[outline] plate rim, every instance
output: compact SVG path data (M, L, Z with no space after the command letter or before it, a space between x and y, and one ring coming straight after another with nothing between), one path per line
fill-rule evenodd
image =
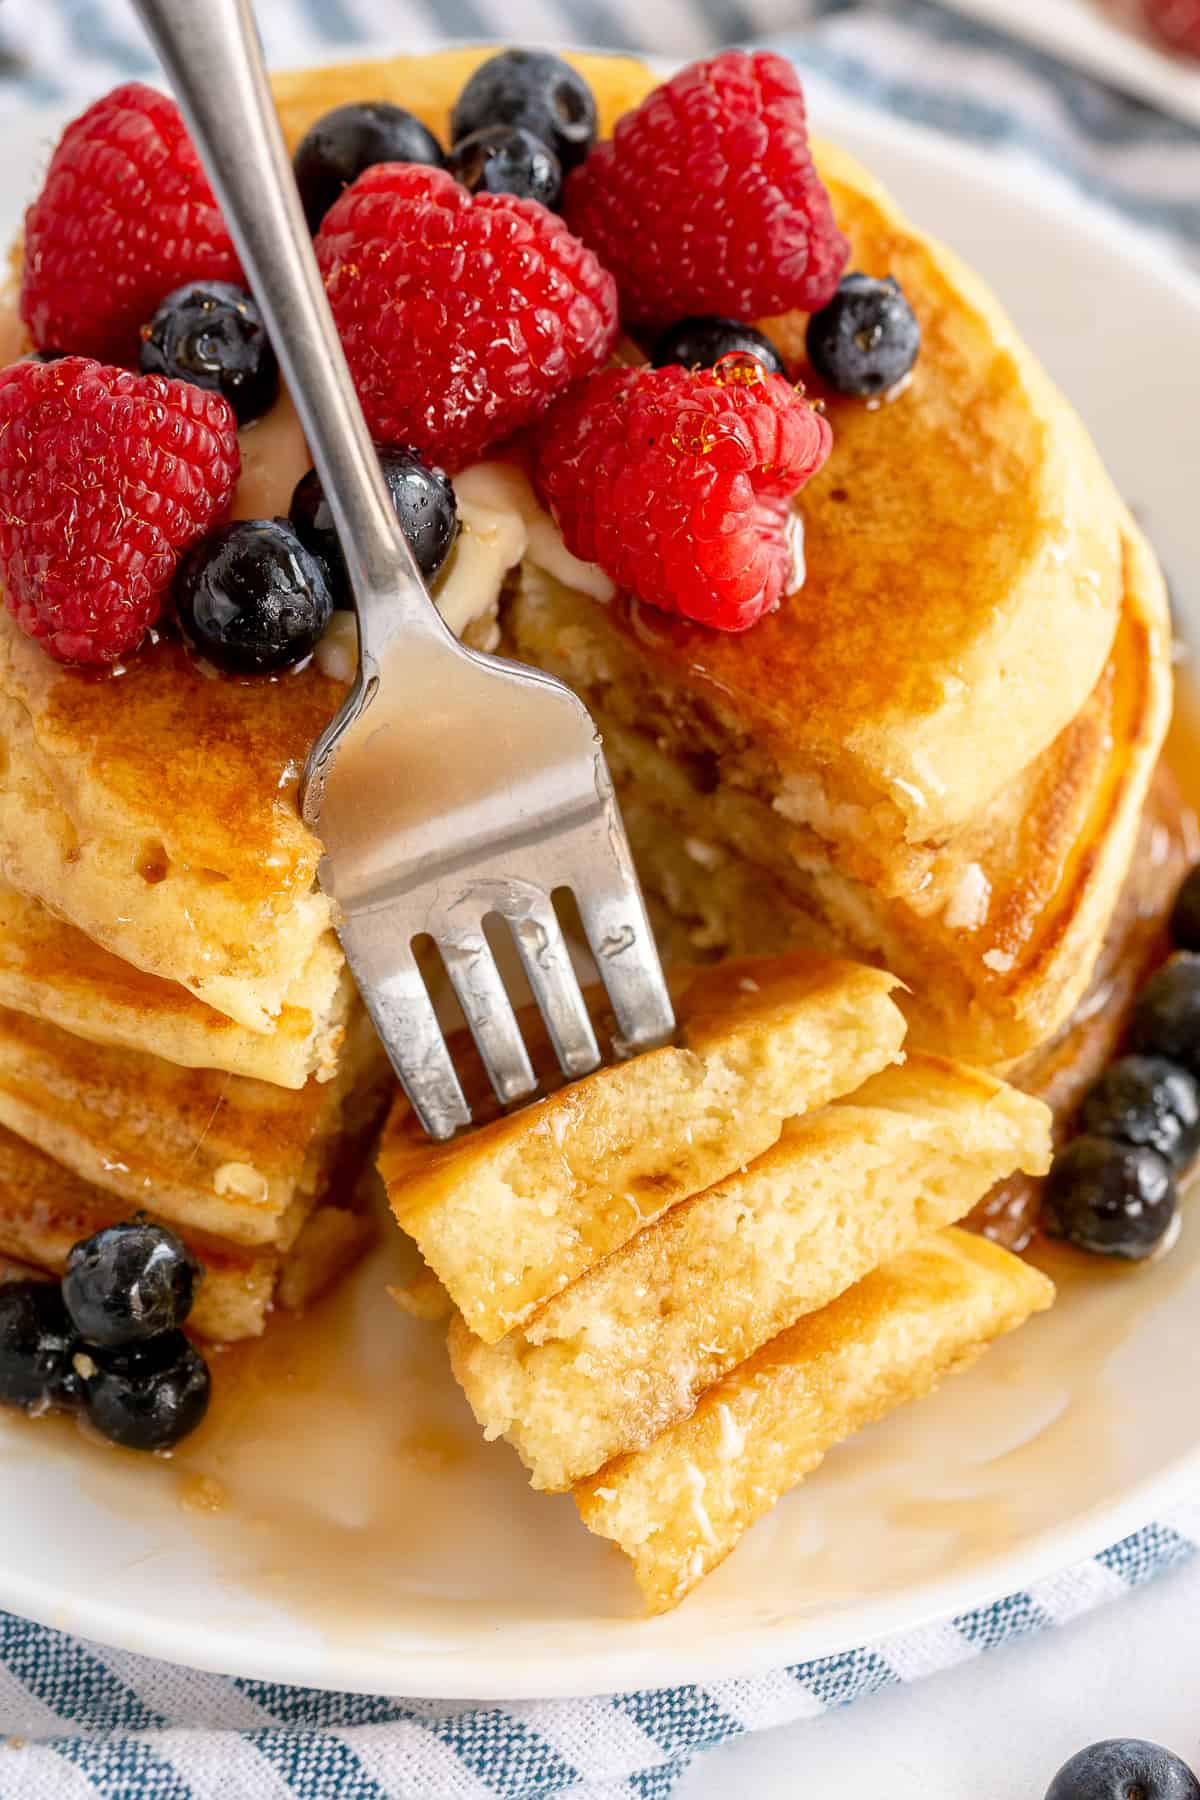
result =
M0 1562L0 1605L31 1620L114 1647L208 1671L341 1691L440 1699L519 1700L571 1698L634 1688L712 1682L828 1656L988 1604L1091 1556L1200 1491L1200 1429L1194 1447L1116 1497L1036 1533L1015 1548L995 1553L963 1572L840 1609L836 1615L742 1625L718 1642L685 1650L655 1646L652 1621L604 1622L596 1647L578 1653L513 1646L503 1625L479 1638L479 1650L355 1647L322 1639L316 1646L298 1632L294 1649L273 1642L256 1654L253 1627L171 1624L160 1614L83 1594L69 1596ZM1144 274L1193 312L1200 340L1200 282L1157 236L1120 221L1057 174L1031 189L1021 170L953 138L955 170L1073 232L1090 236L1121 261L1135 258ZM889 142L916 162L945 158L947 135L864 106L817 77L807 78L816 128L832 138L870 139L867 160L885 156ZM0 136L34 130L40 139L64 109L30 109L0 119Z

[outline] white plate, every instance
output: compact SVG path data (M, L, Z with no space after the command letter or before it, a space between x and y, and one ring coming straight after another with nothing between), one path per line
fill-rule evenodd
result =
M1011 35L1018 36L1135 95L1200 126L1200 63L1158 46L1147 32L1137 29L1135 0L942 0L958 10Z
M0 1419L0 1605L81 1634L182 1662L282 1681L410 1695L509 1697L583 1693L715 1677L820 1655L990 1600L1111 1542L1199 1485L1200 1231L1192 1227L1162 1265L1128 1271L1091 1265L1054 1311L990 1352L974 1371L835 1453L674 1616L639 1622L632 1582L616 1553L581 1529L569 1499L534 1497L506 1447L482 1445L446 1372L438 1331L403 1320L379 1291L399 1250L391 1240L352 1291L275 1343L274 1374L241 1390L258 1447L228 1468L221 1440L200 1439L179 1468L80 1445L71 1428ZM1026 333L1085 413L1116 474L1179 574L1200 563L1200 417L1193 384L1200 361L1200 291L1151 245L1141 246L1048 176L1033 193L977 152L858 111L813 86L817 126L863 155L925 225L951 241L995 282ZM46 126L6 127L0 169L0 236L15 221ZM197 1469L233 1486L235 1505L207 1514ZM311 1346L333 1345L321 1371Z

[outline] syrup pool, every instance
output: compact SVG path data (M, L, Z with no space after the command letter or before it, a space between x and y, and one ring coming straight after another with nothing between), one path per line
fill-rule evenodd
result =
M89 1574L91 1598L135 1601L183 1563L201 1568L224 1614L244 1615L251 1631L266 1615L327 1646L429 1648L462 1625L495 1635L511 1620L515 1646L533 1623L543 1646L580 1619L628 1644L631 1631L658 1643L703 1607L706 1629L743 1616L745 1592L778 1596L777 1608L756 1618L801 1620L977 1565L1121 1494L1161 1456L1162 1423L1112 1399L1131 1382L1167 1368L1171 1391L1186 1395L1200 1383L1200 1339L1167 1328L1182 1288L1200 1287L1200 1193L1192 1192L1178 1245L1150 1265L1108 1265L1050 1244L1036 1253L1061 1290L1057 1306L990 1350L970 1372L833 1451L822 1469L750 1533L674 1622L638 1625L635 1587L617 1551L585 1532L568 1497L534 1495L514 1454L503 1444L485 1445L448 1371L443 1326L408 1318L386 1293L411 1272L409 1252L380 1204L380 1244L349 1281L304 1316L278 1316L263 1341L213 1353L214 1402L203 1428L170 1457L142 1458L87 1440L67 1421L0 1420L0 1480L18 1479L31 1459L55 1459L79 1502L120 1520L123 1551ZM1200 801L1200 705L1185 692L1171 740L1171 761L1193 800ZM1174 1432L1179 1456L1191 1449L1194 1427L1182 1407Z

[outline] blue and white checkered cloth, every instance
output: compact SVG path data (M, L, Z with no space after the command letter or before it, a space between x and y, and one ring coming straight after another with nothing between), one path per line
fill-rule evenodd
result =
M738 1681L562 1701L499 1704L410 1701L319 1692L198 1673L103 1648L0 1614L0 1800L494 1800L571 1795L573 1800L666 1800L694 1754L747 1732L802 1719L958 1664L999 1645L1074 1619L1190 1557L1200 1541L1200 1502L1129 1536L1083 1564L973 1612L817 1661ZM809 72L867 101L1055 172L1175 242L1185 257L1200 261L1200 133L920 0L872 5L843 0L489 0L258 0L271 59L297 65L362 43L419 48L446 36L577 42L687 54L732 41L772 40ZM154 73L126 0L0 0L0 109L90 97L125 75Z

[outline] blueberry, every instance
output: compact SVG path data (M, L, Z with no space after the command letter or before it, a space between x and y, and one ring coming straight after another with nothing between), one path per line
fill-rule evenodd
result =
M258 306L246 291L228 282L196 281L177 288L161 303L150 324L143 328L140 355L141 372L181 380L220 394L230 403L240 425L259 417L272 406L279 392L279 367Z
M53 349L37 349L27 353L20 359L24 361L42 364L49 364L62 359L71 353Z
M181 628L196 650L227 672L243 675L279 672L309 657L329 622L333 608L328 576L323 563L307 549L286 519L239 520L211 532L181 559L175 578L176 605Z
M445 561L458 530L457 506L453 486L441 470L427 466L413 449L387 448L379 450L380 463L400 525L426 581L432 581ZM316 471L312 469L297 483L288 516L298 538L326 566L334 607L349 610L354 604L333 519Z
M656 341L650 354L653 366L660 367L678 364L686 368L713 367L722 356L733 353L747 353L758 357L770 373L783 375L785 371L782 358L771 341L751 326L733 319L714 315L689 317L668 328Z
M78 1402L80 1384L72 1363L77 1338L57 1283L24 1279L0 1285L0 1402L38 1414L53 1405L72 1406Z
M1182 1760L1161 1746L1143 1739L1105 1739L1080 1750L1059 1769L1046 1793L1045 1800L1200 1800L1200 1783Z
M169 1331L139 1344L116 1348L87 1348L78 1359L84 1364L83 1403L88 1420L97 1431L114 1443L130 1449L150 1451L170 1448L197 1428L207 1411L212 1386L207 1361L180 1331Z
M496 125L483 128L456 142L447 159L447 168L469 191L508 194L535 200L554 210L561 200L562 168L552 149L522 126Z
M1200 1148L1200 1084L1186 1071L1163 1057L1128 1055L1113 1063L1094 1083L1083 1100L1078 1127L1084 1133L1152 1148L1177 1170L1188 1166Z
M876 395L896 385L913 368L920 346L920 327L905 296L893 278L877 279L858 272L844 276L832 301L809 319L806 341L809 359L819 376L839 392L859 396Z
M1200 954L1180 953L1171 958L1147 983L1136 1001L1131 1019L1130 1042L1133 1049L1145 1054L1165 1057L1180 1064L1200 1080Z
M1169 921L1169 929L1172 942L1177 949L1200 953L1200 864L1197 864L1183 881L1176 896Z
M410 112L385 101L347 103L322 116L305 134L294 155L293 167L309 229L315 234L326 213L343 192L367 167L386 162L415 163L435 167L443 166L443 152L435 136Z
M551 149L565 173L583 160L595 139L598 118L593 94L584 78L560 57L548 52L512 49L493 56L476 70L460 93L451 116L451 137L454 144L486 127L500 124L523 127Z
M184 1244L170 1231L141 1217L103 1230L75 1246L69 1254L62 1286L64 1300L77 1333L91 1346L114 1347L136 1343L180 1326L189 1315L201 1269Z
M1143 1145L1130 1145L1105 1137L1081 1134L1056 1155L1043 1191L1043 1218L1048 1231L1089 1252L1132 1260L1143 1259L1158 1247L1174 1223L1177 1210L1176 1186L1169 1164L1157 1151Z

